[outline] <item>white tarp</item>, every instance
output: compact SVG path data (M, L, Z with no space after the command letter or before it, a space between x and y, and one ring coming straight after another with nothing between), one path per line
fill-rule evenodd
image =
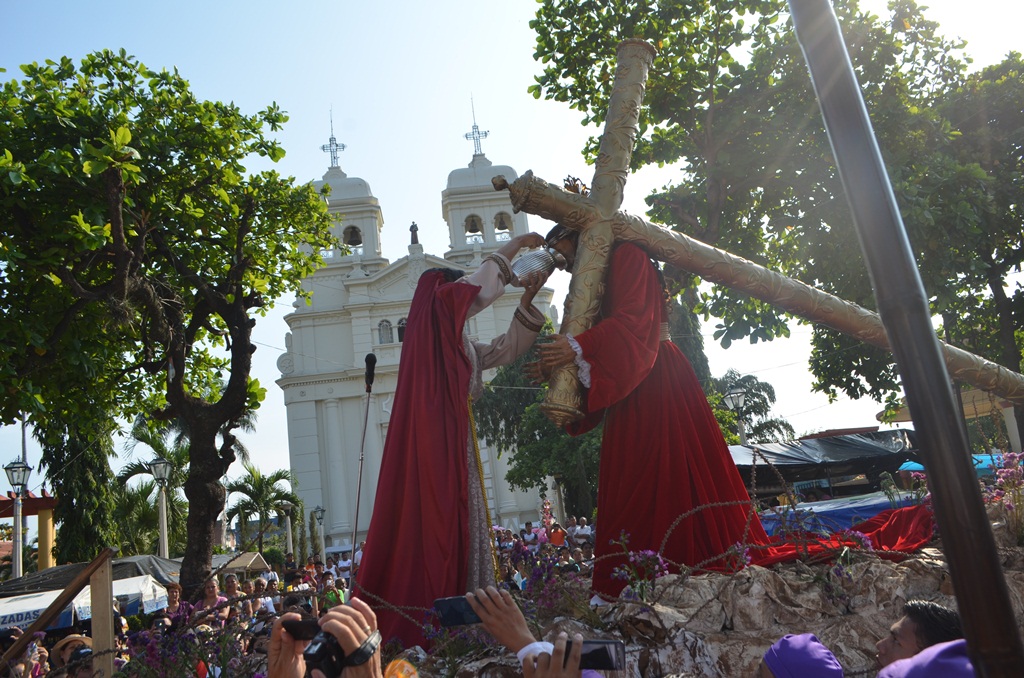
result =
M131 615L142 613L148 613L167 607L167 596L166 589L149 574L137 577L117 580L113 581L113 595L118 601L120 607L124 614ZM80 619L91 619L91 594L90 587L86 586L73 602L74 609Z
M16 626L26 630L60 594L59 590L27 594L0 599L0 628L7 628ZM49 628L64 628L72 626L74 620L72 605L68 604Z

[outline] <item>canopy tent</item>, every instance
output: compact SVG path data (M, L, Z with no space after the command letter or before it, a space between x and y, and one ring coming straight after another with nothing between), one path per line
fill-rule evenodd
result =
M133 615L143 613L147 614L167 606L167 589L148 574L143 576L117 580L113 581L113 596L118 601L122 614ZM91 619L91 591L87 585L73 601L74 610L79 619Z
M212 569L217 572L226 573L235 572L257 571L262 572L269 569L269 565L260 553L256 552L244 552L233 556L229 554L214 554L212 560Z
M0 629L16 626L25 629L37 620L49 606L60 594L62 590L51 590L19 595L0 599ZM74 621L74 608L70 602L47 629L54 629L70 627Z
M803 481L864 474L871 478L885 471L895 473L903 462L916 458L913 430L890 430L797 440L785 442L730 446L730 453L748 487L751 485L752 469L757 466L757 486L778 488L777 476L767 467L767 461L780 473L787 484Z
M150 575L140 576L113 581L113 594L124 614L131 615L142 613L149 613L167 606L167 590ZM63 588L3 598L0 601L0 628L15 626L27 629L62 592ZM76 620L91 619L91 588L87 585L61 612L48 629L57 629L71 627Z
M1002 464L1002 454L998 452L994 452L990 454L976 454L972 455L972 462L976 473L979 477L995 475L995 468L1000 468ZM914 461L909 461L900 466L899 471L916 472L925 472L925 468L921 463Z
M18 595L63 589L86 567L88 563L76 563L51 568L26 575L20 578L3 582L0 586L0 599ZM115 581L149 574L161 584L165 584L178 581L181 563L153 556L130 556L112 560L113 577Z

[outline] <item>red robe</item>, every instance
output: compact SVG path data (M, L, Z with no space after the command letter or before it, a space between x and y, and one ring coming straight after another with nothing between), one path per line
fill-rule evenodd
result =
M470 482L467 459L469 435L468 399L475 370L509 363L532 344L545 318L534 308L519 311L508 332L487 344L463 341L466 319L494 301L506 288L495 264L486 262L477 273L458 282L446 283L441 272L427 271L421 276L410 308L388 434L384 446L376 496L365 551L357 575L357 593L375 609L381 632L386 641L397 636L405 646L424 645L423 624L435 598L465 594L468 582L482 575L471 570L471 551L487 550L475 567L485 569L493 582L490 525L475 524L470 511L470 494L480 484ZM392 609L398 606L411 620ZM533 327L526 325L522 313Z
M765 543L769 540L756 516L749 520L750 500L717 423L691 365L675 344L662 337L662 323L666 322L663 286L647 255L639 247L625 242L612 251L599 323L575 337L590 367L591 385L587 393L589 416L569 432L580 434L604 419L598 497L596 556L593 589L617 597L625 583L612 577L613 568L624 563L622 547L608 543L627 532L630 551L653 550L677 565L714 567L718 558L736 543ZM733 505L707 508L674 523L697 506L734 501Z
M672 565L715 570L737 566L736 557L721 558L735 545L743 544L754 563L765 565L811 554L827 557L846 542L833 538L800 547L769 538L751 507L748 494L703 391L688 360L672 341L662 336L662 323L666 322L663 285L643 249L625 242L612 251L599 323L575 337L590 368L591 384L587 392L588 417L568 429L575 436L604 421L599 478L596 556L593 583L594 591L616 597L626 583L611 576L614 568L625 563L623 547L608 542L628 533L629 551L658 551ZM917 549L931 537L930 524L915 507L905 518L862 525L877 548Z

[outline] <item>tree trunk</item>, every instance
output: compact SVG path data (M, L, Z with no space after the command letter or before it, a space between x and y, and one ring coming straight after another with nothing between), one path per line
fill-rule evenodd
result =
M202 434L192 431L190 438L190 467L184 490L189 503L188 526L188 538L180 576L180 583L183 589L183 599L191 600L200 593L211 572L211 564L217 519L225 500L226 493L220 479L223 474L223 462L219 457L216 441L216 427Z

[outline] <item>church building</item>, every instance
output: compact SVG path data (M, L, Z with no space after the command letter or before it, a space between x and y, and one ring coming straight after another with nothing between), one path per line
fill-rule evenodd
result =
M492 164L481 151L475 124L475 152L469 167L453 170L441 195L442 212L449 235L449 248L441 257L425 252L417 237L418 225L412 223L407 255L392 263L381 254L381 233L384 226L381 206L365 180L347 175L338 164L338 145L331 136L331 166L317 185L330 184L329 211L335 217L337 238L349 247L349 254L336 250L324 253L325 265L303 283L312 294L310 305L299 299L287 320L286 352L277 361L287 412L290 467L297 481L296 491L308 512L318 506L325 509L322 528L328 550L348 549L355 527L358 541L365 538L373 509L384 442L388 430L408 311L419 277L427 268L444 267L474 270L486 256L510 238L529 231L525 213L513 214L507 191L494 191L490 178L503 174L511 183L518 175L511 167ZM517 529L527 520L538 521L540 502L539 493L514 491L506 484L507 458L498 458L495 448L479 441L490 513L496 524ZM487 341L508 329L522 291L510 287L501 299L468 321L468 333L476 340ZM365 355L376 355L376 375L371 395L364 393ZM551 315L552 290L544 287L533 302L544 314ZM360 492L359 472L364 423L366 427Z

